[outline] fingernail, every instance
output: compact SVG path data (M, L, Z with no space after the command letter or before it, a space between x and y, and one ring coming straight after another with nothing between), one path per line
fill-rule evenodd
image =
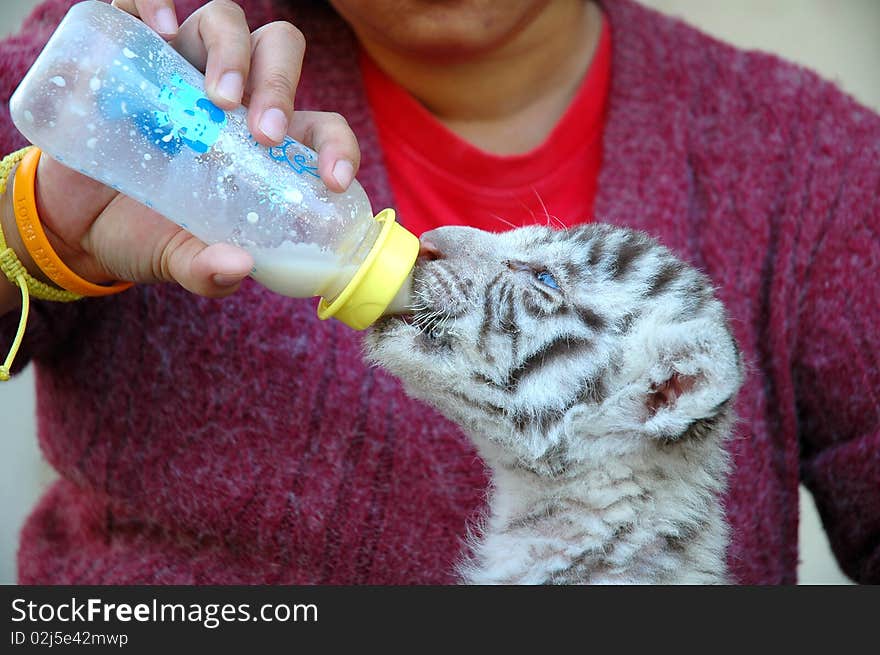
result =
M240 102L243 88L243 78L240 72L234 71L230 71L223 74L216 85L216 93L228 101L236 103Z
M287 119L284 113L278 108L271 108L262 113L259 123L259 129L268 137L274 141L278 142L282 141L287 131Z
M243 277L241 275L221 274L220 273L213 275L212 280L217 286L226 287L230 287L235 285L242 281Z
M341 159L336 162L333 168L332 174L333 176L342 188L347 188L352 181L354 176L354 172L353 165L348 160Z
M157 30L162 34L172 35L176 33L178 28L178 24L174 12L169 8L165 7L158 10L155 15L155 21Z

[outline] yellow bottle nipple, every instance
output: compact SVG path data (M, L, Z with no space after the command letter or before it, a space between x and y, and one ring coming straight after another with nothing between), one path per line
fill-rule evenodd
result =
M396 297L409 276L417 258L419 250L419 239L396 222L394 210L389 208L382 211L373 218L382 224L381 232L369 253L351 280L337 297L330 303L322 298L318 307L318 317L323 320L333 317L356 330L366 329L381 316Z

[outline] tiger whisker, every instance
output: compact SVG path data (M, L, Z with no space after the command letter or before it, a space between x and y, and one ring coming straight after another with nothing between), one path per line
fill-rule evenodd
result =
M500 216L495 214L491 214L491 216L506 225L515 230L518 226L508 220L503 218Z

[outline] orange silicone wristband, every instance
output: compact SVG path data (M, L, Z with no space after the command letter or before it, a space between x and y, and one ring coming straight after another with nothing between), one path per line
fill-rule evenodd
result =
M66 266L54 251L42 227L37 213L35 195L35 177L41 153L40 148L34 147L24 156L15 172L13 188L14 213L19 232L24 244L34 261L47 277L62 289L84 296L104 296L121 292L133 286L132 282L117 282L108 286L98 285L83 279Z

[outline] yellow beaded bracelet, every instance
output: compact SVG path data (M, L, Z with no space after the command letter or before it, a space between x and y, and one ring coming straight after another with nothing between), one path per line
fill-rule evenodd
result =
M47 284L35 278L29 274L13 249L7 245L3 231L0 224L0 269L12 284L19 287L22 297L22 307L19 325L8 356L0 367L0 381L8 381L13 361L20 347L28 317L30 295L38 299L66 302L77 300L83 296ZM7 155L0 163L0 195L5 193L9 176L16 165L28 152L34 146L30 146Z

